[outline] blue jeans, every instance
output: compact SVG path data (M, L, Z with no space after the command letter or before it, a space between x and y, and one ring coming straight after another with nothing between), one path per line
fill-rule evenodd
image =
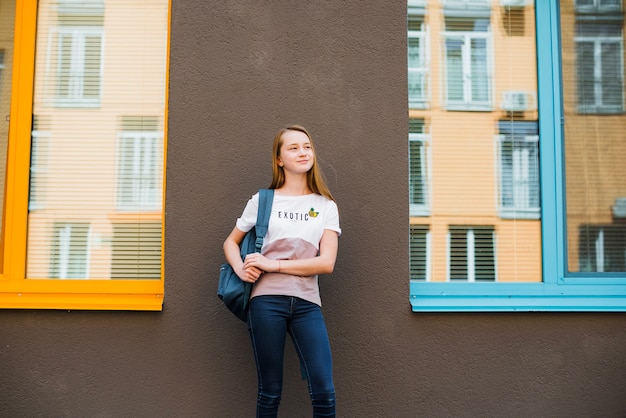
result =
M250 334L257 367L258 380L257 417L276 417L282 393L283 365L286 336L289 332L307 378L309 391L312 403L314 417L335 417L335 393L332 375L332 362L329 339L321 309L318 305L296 297L284 296L258 296L251 299L248 314L248 329Z

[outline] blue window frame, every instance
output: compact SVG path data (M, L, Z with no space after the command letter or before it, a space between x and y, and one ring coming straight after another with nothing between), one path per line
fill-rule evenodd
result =
M542 138L539 144L541 181L542 282L527 283L487 282L433 282L412 280L410 284L410 300L413 311L618 311L626 311L626 273L568 272L567 264L564 147L562 117L563 113L560 33L559 28L559 0L542 0L535 2L536 14L537 41L539 128Z

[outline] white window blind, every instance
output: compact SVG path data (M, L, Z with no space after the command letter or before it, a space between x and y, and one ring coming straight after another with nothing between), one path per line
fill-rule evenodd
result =
M505 7L498 1L454 1L428 0L421 9L408 5L407 34L409 46L408 56L409 96L409 173L410 279L437 282L542 282L539 147L541 139L538 131L536 46L534 4L528 1L517 7ZM420 61L420 28L428 28L433 34L428 38L431 60ZM423 88L410 83L418 63L424 63L420 73L428 74ZM423 107L414 106L411 97L421 90L431 92Z
M120 0L41 0L38 4L37 41L31 149L30 192L29 200L27 278L90 279L159 279L161 275L163 160L165 121L166 56L168 21L168 0L154 0L131 2Z
M427 226L420 225L411 225L410 230L410 280L430 280L430 234Z

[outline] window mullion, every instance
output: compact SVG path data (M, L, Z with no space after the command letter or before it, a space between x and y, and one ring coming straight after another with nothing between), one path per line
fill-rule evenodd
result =
M471 104L472 100L472 76L471 72L472 42L472 36L469 34L465 34L463 37L462 61L463 63L463 102L467 104Z
M470 227L467 231L467 236L466 240L467 244L467 273L468 275L467 280L470 282L475 282L476 276L476 262L475 235L474 230Z
M563 116L562 106L560 44L558 13L558 5L556 0L535 2L536 12L536 34L539 131L542 135L539 142L541 198L542 261L543 279L546 284L557 284L563 276L566 257L564 223L563 162L561 158L563 150Z
M14 41L11 104L9 127L5 197L12 197L5 201L5 226L2 231L4 240L4 278L12 282L22 282L25 276L26 244L26 220L28 209L28 196L30 145L31 134L34 72L34 62L36 38L37 2L18 0L16 6L15 34Z

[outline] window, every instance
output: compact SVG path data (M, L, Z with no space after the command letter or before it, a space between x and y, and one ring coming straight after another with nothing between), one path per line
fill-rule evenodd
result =
M424 120L412 119L409 122L409 188L410 212L411 216L419 216L427 215L429 212L428 180L429 176L428 167L428 138L424 131Z
M450 281L466 281L470 282L481 281L494 281L496 278L495 266L494 233L492 227L477 227L451 226L448 237L449 243L449 261L448 276Z
M48 59L50 68L56 73L55 90L55 102L57 106L99 106L101 91L101 80L103 45L103 31L104 5L101 1L85 2L79 2L71 0L60 0L56 7L57 17L57 26L50 29L50 55Z
M16 33L24 34L10 47L21 50L12 68L19 72L19 83L10 89L11 107L6 183L4 224L12 226L2 231L0 287L0 308L161 310L163 301L163 224L164 152L166 144L166 102L169 8L169 0L151 0L139 3L72 0L14 0Z
M624 32L621 1L593 0L569 2L554 0L528 2L513 13L496 1L480 6L471 1L431 0L424 7L429 23L438 22L446 28L441 38L429 41L434 55L443 59L428 64L430 73L443 67L441 82L431 84L433 103L428 109L409 108L409 136L423 134L411 126L411 120L428 121L428 180L429 212L417 217L413 211L415 182L410 181L410 300L414 312L431 311L626 311L626 187L626 165L622 162L626 154L623 67ZM409 172L419 172L409 157ZM500 106L491 106L497 96ZM410 157L416 154L410 143ZM510 29L524 26L523 32Z
M576 69L578 109L580 113L621 113L624 109L623 36L623 21L617 22L609 21L601 22L593 21L581 21L576 24Z
M428 64L428 38L423 15L410 14L408 22L408 73L409 95L409 107L414 108L426 108L428 101L428 75L429 71Z
M576 107L564 106L564 127L563 138L565 159L567 263L566 276L580 280L588 274L597 282L610 276L614 281L626 275L626 267L624 263L623 220L621 208L626 192L622 179L626 173L622 159L626 152L626 142L623 135L624 127L624 49L623 16L620 2L610 1L578 2L574 11L566 9L562 11L562 31L565 38L574 38L575 58L573 68L564 66L564 77L573 77L575 85L564 84L565 93L575 89ZM564 46L564 60L572 53Z
M497 145L499 160L499 209L502 217L515 218L539 218L540 214L539 165L539 144L536 124L532 122L506 122L500 122L500 129L501 135L497 135Z
M125 121L125 130L120 133L118 180L118 209L123 210L156 210L160 208L162 198L161 193L162 186L161 181L162 151L162 133L156 130L158 122L155 118L146 127L142 129L143 121L135 125L140 130L133 131L133 121Z
M88 245L89 239L89 224L84 224L59 223L54 226L54 241L52 251L51 271L50 278L73 279L84 279L88 277L89 271L88 267L89 253Z
M584 272L622 272L626 271L626 225L582 225L580 231L580 260L579 271Z
M429 263L430 257L429 253L430 249L430 236L428 226L422 225L411 225L410 230L410 280L430 280L430 265Z
M57 33L58 41L58 55L57 98L59 104L81 104L97 104L100 96L100 71L102 34L97 30L90 30L86 28L76 29L60 28Z
M444 44L446 92L446 105L448 109L453 110L460 109L489 110L491 106L491 93L490 64L491 60L490 41L490 29L489 18L447 18L445 22Z

